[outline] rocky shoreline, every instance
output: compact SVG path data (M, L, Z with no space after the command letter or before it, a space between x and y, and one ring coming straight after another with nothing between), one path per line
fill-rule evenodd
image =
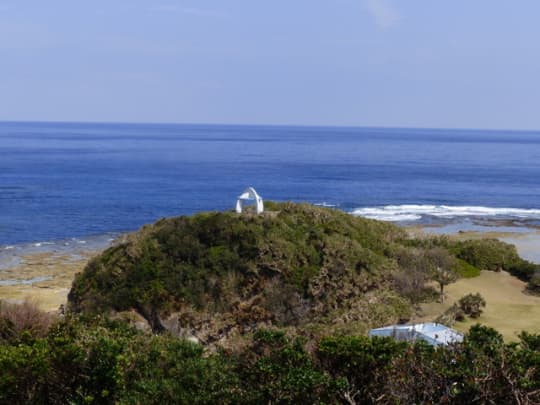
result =
M76 273L82 271L90 259L112 244L118 235L112 233L88 237L83 239L75 238L66 240L28 243L16 245L0 246L0 300L17 303L29 299L33 301L43 310L52 312L57 310L67 302L67 296Z
M81 251L76 254L64 254L52 252L37 253L19 256L18 261L15 265L0 272L0 299L10 302L21 302L28 299L32 300L42 309L46 311L56 311L66 303L68 294L75 274L82 271L88 260L100 252L100 250L93 251Z

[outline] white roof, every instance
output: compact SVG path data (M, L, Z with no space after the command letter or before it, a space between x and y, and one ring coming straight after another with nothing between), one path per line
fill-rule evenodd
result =
M422 324L408 325L394 325L370 330L369 335L372 336L386 336L393 337L399 340L412 340L421 339L433 345L447 345L451 343L463 341L463 335L460 333L444 325L436 323L420 323Z

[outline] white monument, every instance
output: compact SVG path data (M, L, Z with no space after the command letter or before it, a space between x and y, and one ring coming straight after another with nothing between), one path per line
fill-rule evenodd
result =
M254 188L248 187L238 198L236 205L236 213L242 213L244 205L247 201L248 203L252 202L256 205L256 213L259 214L264 211L264 207L262 198L258 195Z

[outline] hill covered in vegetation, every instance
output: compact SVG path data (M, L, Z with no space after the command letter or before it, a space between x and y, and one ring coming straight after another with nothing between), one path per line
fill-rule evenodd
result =
M168 330L180 336L193 337L204 343L217 343L269 326L292 328L304 335L317 335L333 333L363 334L371 327L408 320L412 316L414 305L423 300L438 299L438 293L428 286L429 281L439 282L440 292L460 274L469 275L479 271L477 266L524 271L524 263L510 246L497 241L451 243L447 238L411 239L404 230L391 224L352 216L340 211L303 204L269 202L263 215L212 212L161 220L132 234L90 262L84 271L76 277L69 295L69 306L72 311L89 314L134 311L144 318L155 332ZM499 254L502 248L509 254Z

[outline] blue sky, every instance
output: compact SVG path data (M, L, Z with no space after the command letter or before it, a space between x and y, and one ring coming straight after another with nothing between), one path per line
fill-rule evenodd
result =
M171 122L442 127L540 129L540 1L460 0L444 1L422 0L125 0L0 0L0 120Z

